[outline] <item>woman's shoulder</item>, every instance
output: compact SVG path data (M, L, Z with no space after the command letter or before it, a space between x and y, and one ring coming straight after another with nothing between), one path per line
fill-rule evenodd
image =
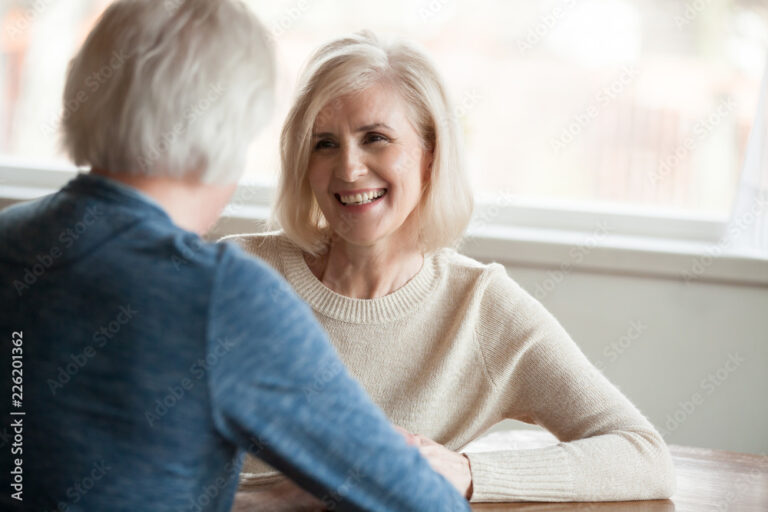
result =
M470 257L453 252L445 251L443 257L450 261L449 272L459 270L476 276L473 292L476 310L473 317L476 321L474 328L479 345L484 352L487 364L493 367L494 373L509 362L505 357L498 358L498 354L509 353L519 350L525 343L546 339L549 344L567 342L570 338L556 319L537 298L526 290L508 271L506 267L499 263L482 263Z
M483 263L469 256L460 253L453 249L441 249L435 256L444 268L452 295L472 296L481 314L485 319L505 323L519 316L522 311L540 318L544 308L531 294L526 291L508 271L505 266L497 262Z
M452 248L445 248L438 250L435 254L435 258L441 266L444 266L449 276L454 279L467 279L479 285L495 287L509 288L510 290L519 288L515 280L508 274L506 269L502 264L495 262L483 263Z

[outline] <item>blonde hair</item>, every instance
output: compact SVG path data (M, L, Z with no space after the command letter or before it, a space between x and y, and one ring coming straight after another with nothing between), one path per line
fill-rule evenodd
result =
M244 170L247 148L271 112L274 83L274 59L266 31L245 5L238 0L119 0L108 7L70 64L64 93L63 144L76 164L88 165L117 173L184 178L193 177L204 183L230 183L238 181Z
M282 169L277 190L273 219L297 245L310 254L316 255L326 248L331 232L309 185L307 169L312 148L312 129L319 114L326 105L346 94L363 90L382 81L390 82L401 95L408 107L412 123L419 134L425 147L434 151L430 177L419 208L421 246L425 252L452 245L460 239L471 217L473 205L473 197L465 171L463 152L457 123L442 79L425 53L413 45L402 41L384 42L371 32L364 31L357 34L331 41L320 48L313 54L300 77L297 96L282 129L280 145Z

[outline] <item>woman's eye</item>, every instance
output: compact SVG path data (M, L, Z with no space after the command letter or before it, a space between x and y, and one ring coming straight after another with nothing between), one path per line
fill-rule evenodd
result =
M333 147L333 143L331 140L327 139L322 139L316 143L315 149L325 149Z
M366 138L366 142L374 142L372 143L379 142L387 141L390 140L386 137L380 134L376 133L371 133L373 134L368 134Z

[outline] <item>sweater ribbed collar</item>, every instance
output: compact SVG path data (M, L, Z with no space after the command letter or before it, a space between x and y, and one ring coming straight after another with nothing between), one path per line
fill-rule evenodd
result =
M385 296L371 299L350 298L337 293L326 286L313 274L303 257L301 250L288 239L281 237L279 250L284 267L284 275L299 296L317 312L334 319L350 323L380 323L391 322L414 312L437 287L442 273L436 252L425 255L422 267L407 283L397 290Z

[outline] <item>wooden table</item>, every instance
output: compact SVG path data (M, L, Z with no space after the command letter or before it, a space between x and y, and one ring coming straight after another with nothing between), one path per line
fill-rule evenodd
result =
M530 502L473 504L472 510L483 511L571 512L593 512L768 512L768 456L753 455L725 451L670 445L670 449L676 466L677 488L675 495L670 500L658 500L611 502L553 503ZM521 449L541 447L557 443L556 438L547 432L528 430L516 430L490 434L466 446L466 451L482 451L492 449ZM233 511L257 510L248 505L247 493L238 493Z

